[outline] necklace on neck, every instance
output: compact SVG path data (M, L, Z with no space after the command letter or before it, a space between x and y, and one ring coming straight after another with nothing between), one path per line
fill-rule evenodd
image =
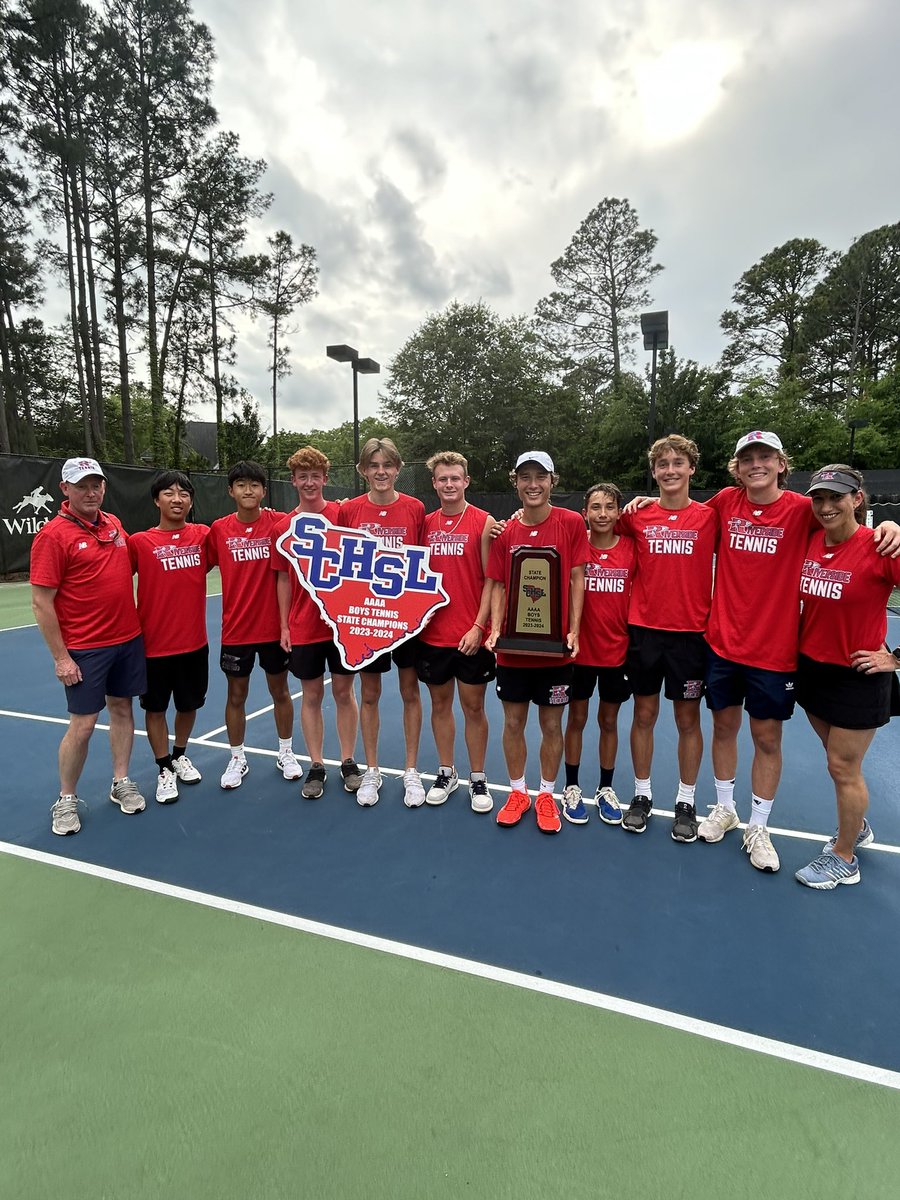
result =
M459 525L468 507L468 502L464 502L464 505L461 511L457 516L455 524L450 528L442 528L442 532L446 534L451 534L455 532ZM445 517L442 512L442 521L448 521L453 517Z

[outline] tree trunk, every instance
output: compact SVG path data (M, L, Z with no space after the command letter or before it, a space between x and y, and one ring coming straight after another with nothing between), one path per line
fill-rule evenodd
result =
M132 465L136 462L130 392L130 367L128 353L127 326L124 295L124 272L122 250L122 235L117 192L113 186L110 196L110 228L113 244L113 273L112 280L118 352L119 379L125 463Z

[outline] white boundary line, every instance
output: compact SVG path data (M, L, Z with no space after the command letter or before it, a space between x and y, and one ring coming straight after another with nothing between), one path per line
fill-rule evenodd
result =
M900 1091L900 1073L704 1021L692 1017L551 980L542 979L475 961L330 925L201 892L0 841L0 853L78 873L312 935L418 962L641 1020L731 1046Z
M824 844L831 835L769 826L771 834L798 840ZM0 709L0 716L67 726L68 719ZM209 740L226 730L222 727L190 739L194 743L208 748L230 750L229 743ZM873 842L865 850L900 856L900 846L883 843ZM277 758L279 750L245 746L245 754ZM380 766L381 775L401 777L404 770ZM674 811L654 807L653 815L663 818L674 818ZM509 791L506 784L495 784L488 782L489 791L503 793ZM271 711L275 705L271 705L252 714L246 719ZM434 780L436 775L420 771L421 779ZM98 722L94 729L102 731L109 730L109 725ZM339 761L325 759L325 766L340 766ZM307 755L298 754L297 759L302 762L311 761ZM145 731L136 727L135 736L146 737ZM585 797L585 803L593 803L593 798ZM747 829L746 823L741 823L737 828ZM302 695L302 691L293 695L294 699ZM555 793L556 799L561 799L561 793ZM535 789L531 789L531 794L536 794Z

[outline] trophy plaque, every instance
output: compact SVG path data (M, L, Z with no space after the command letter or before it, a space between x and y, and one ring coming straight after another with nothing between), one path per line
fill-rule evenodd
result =
M562 623L562 589L560 553L554 548L520 545L511 550L510 584L507 591L504 633L495 643L496 650L523 654L559 656L569 654Z

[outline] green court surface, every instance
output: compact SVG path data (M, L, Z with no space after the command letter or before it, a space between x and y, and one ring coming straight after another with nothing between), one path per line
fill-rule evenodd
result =
M3 1199L288 1198L617 1198L895 1197L898 1193L900 1093L555 998L114 883L2 854L3 1077L0 1155Z

